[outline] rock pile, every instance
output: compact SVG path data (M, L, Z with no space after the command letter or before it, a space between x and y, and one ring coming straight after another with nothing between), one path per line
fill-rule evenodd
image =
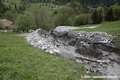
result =
M63 57L67 59L76 59L76 61L85 66L86 70L86 71L90 72L94 72L98 74L98 75L119 76L120 76L120 55L120 51L118 47L114 46L111 42L113 38L112 35L110 35L104 32L80 32L64 30L55 29L51 32L46 31L41 29L37 29L37 30L33 32L29 35L27 37L27 41L35 47L41 48L47 52L52 53L57 53Z

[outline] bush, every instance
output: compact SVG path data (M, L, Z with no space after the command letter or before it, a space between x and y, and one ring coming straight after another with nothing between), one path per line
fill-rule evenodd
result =
M93 11L91 18L92 16L93 23L95 24L102 23L100 22L104 21L104 14L105 16L104 9L102 7L98 7L98 8L94 10L94 13Z
M13 30L14 32L18 32L18 26L16 25L12 25L8 26L9 31L10 30Z
M4 29L2 28L4 27L1 21L0 22L0 29Z
M24 33L26 30L26 32L30 31L28 30L31 29L35 28L35 24L34 17L30 14L27 12L25 12L25 13L18 16L16 22L17 26L18 24L18 28L19 32L21 29Z
M65 25L68 26L73 26L73 21L71 17L70 17L66 20Z
M87 15L85 14L81 14L83 15L75 16L75 22L77 26L81 25L85 25L87 22Z

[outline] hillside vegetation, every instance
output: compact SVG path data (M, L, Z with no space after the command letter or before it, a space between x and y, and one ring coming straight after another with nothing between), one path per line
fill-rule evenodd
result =
M25 32L25 31L27 32L32 29L35 29L33 30L40 28L47 30L49 30L61 25L70 26L77 26L84 25L89 24L87 25L95 24L99 24L105 21L116 21L120 20L120 2L116 0L107 2L106 1L98 0L96 3L94 0L88 1L90 0L85 1L81 0L80 1L74 0L53 0L15 0L12 2L12 0L5 0L1 2L0 3L0 8L1 6L0 13L0 18L3 19L5 19L4 18L14 22L14 25L18 27L10 26L9 28L19 32L21 31ZM101 2L101 4L98 3ZM106 6L109 5L111 6ZM34 27L33 25L34 23ZM97 5L94 5L95 4ZM28 18L30 19L27 19ZM25 23L26 22L28 23ZM17 29L14 29L15 28Z

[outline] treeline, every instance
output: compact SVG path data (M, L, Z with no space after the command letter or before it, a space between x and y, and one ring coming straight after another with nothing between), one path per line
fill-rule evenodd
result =
M14 4L7 6L4 4L2 4L4 3L0 1L0 18L6 18L14 22L15 21L18 14L23 12L25 10L25 6L24 5L18 6L15 4Z
M61 3L65 4L63 3L74 2L79 2L83 5L90 5L94 6L103 5L108 7L116 3L116 2L120 2L120 0L55 0L55 2Z
M2 7L0 7L1 8L0 11L1 18L5 18L14 21L15 25L18 25L16 26L10 26L10 28L14 29L16 31L20 31L27 32L31 29L35 29L40 28L44 29L49 30L56 27L57 26L64 26L62 25L71 26L77 26L89 24L100 24L101 22L108 21L113 21L120 20L120 3L115 3L117 4L113 5L106 9L104 7L100 6L96 8L91 8L89 12L85 12L84 10L85 10L83 6L79 3L81 2L70 2L68 5L68 7L61 9L57 9L51 14L45 10L41 7L40 7L32 14L27 12L23 10L21 11L23 12L19 12L17 6L16 8L16 5L14 9L7 9L4 4L0 3Z
M27 2L25 1L34 3L39 2L52 2L54 0L22 0L22 2Z
M107 11L105 11L103 7L93 8L95 9L91 12L93 13L85 13L84 14L83 9L80 3L76 2L71 2L73 3L70 3L68 8L65 8L61 10L57 10L52 14L51 15L47 13L44 9L40 8L40 9L34 12L34 15L30 15L29 13L25 13L18 17L17 20L16 20L19 27L19 30L26 31L28 31L30 29L35 29L40 28L44 29L49 30L57 26L63 26L61 25L72 26L78 26L88 24L100 24L102 22L107 21L111 21L120 20L120 3L118 3L114 5L109 7Z
M83 11L84 9L80 3L76 2L71 2L69 6L70 6L70 7L58 12L57 14L54 14L54 17L57 17L58 21L60 20L61 21L57 23L60 23L57 25L61 25L74 26L78 26L88 24L98 24L105 21L113 21L120 20L120 3L114 4L116 5L111 6L107 9L105 11L104 7L101 7L93 8L91 12L87 13L86 13Z
M59 4L63 4L71 2L79 2L83 5L91 5L95 6L98 5L96 6L100 5L104 5L108 7L116 3L116 2L120 2L120 0L22 0L24 3L25 1L32 2L51 2Z
M120 2L120 0L78 0L82 3L80 4L89 5L104 5L108 7L116 3L116 2Z

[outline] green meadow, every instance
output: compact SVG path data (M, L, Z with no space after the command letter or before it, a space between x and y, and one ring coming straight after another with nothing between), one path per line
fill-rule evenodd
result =
M37 48L33 48L33 46L29 45L24 37L16 36L19 34L13 33L0 33L0 80L79 80L82 75L85 74L85 71L83 66L82 66L78 63L73 60L74 61L67 60L57 55L52 55L43 51L43 50Z

